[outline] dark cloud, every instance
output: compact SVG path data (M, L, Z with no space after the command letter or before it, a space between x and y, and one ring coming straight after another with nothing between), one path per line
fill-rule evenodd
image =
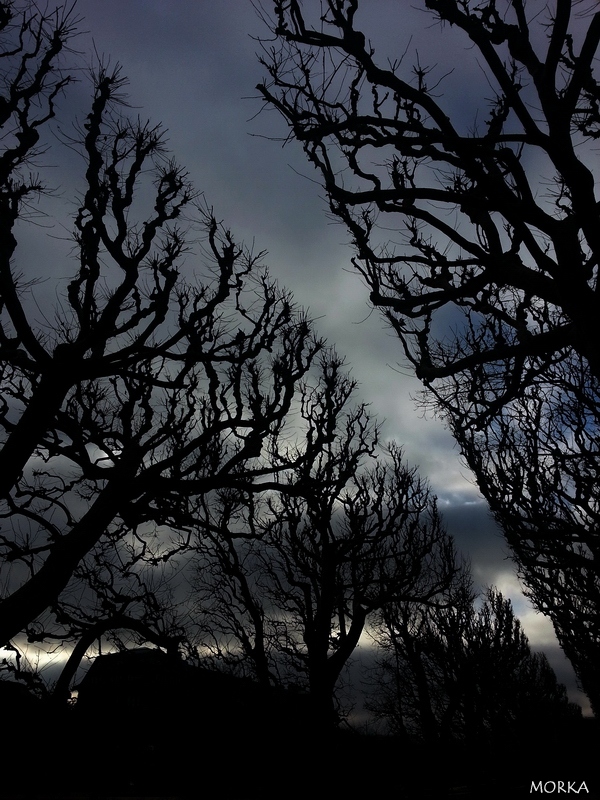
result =
M120 62L131 83L128 89L133 113L165 124L171 148L216 212L236 234L257 250L268 249L271 271L318 320L318 328L347 360L360 386L360 398L370 402L373 413L385 419L384 436L403 443L410 463L418 464L440 498L440 508L460 548L471 558L477 583L513 587L516 605L527 618L526 629L535 648L540 628L520 592L506 546L459 455L451 437L440 421L424 417L414 403L421 387L398 363L402 357L397 340L366 304L367 293L351 266L347 231L329 220L323 194L297 145L272 141L287 134L279 117L272 111L262 112L254 86L265 77L256 57L261 45L255 39L267 33L250 3L233 0L214 2L154 0L78 0L86 32L79 38L81 81L63 105L63 131L69 132L76 113L84 117L91 88L85 71L94 49L104 61ZM405 56L408 65L418 56L425 63L434 61L441 51L453 70L442 87L448 106L463 114L466 126L476 121L476 108L491 91L476 63L460 49L462 43L436 25L420 10L379 0L361 4L360 18L373 40L392 57ZM42 289L58 297L68 251L68 231L59 227L33 229L23 255L38 266L40 275L59 278ZM60 151L55 142L50 158L62 190L53 200L53 212L69 210L81 179L81 161L73 151ZM49 234L60 238L53 255L46 255L45 238ZM553 654L557 644L547 638L547 624L540 645ZM441 77L450 70L442 64L435 73Z

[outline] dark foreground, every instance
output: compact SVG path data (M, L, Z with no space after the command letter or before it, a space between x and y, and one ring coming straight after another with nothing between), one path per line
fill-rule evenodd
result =
M1 798L35 797L50 800L69 798L104 800L108 798L220 798L227 800L334 797L412 800L433 798L510 798L543 796L600 798L598 778L599 749L596 726L589 722L568 733L570 741L541 749L534 740L527 750L516 751L509 740L498 748L426 747L385 737L368 737L346 732L301 736L264 730L260 724L244 737L203 728L202 721L182 717L180 725L160 732L138 730L134 719L82 719L75 713L29 721L24 725L4 720Z
M101 680L81 688L77 706L35 700L30 694L1 697L0 798L107 800L111 798L219 798L223 800L286 800L322 798L372 798L376 800L435 800L455 797L464 800L509 800L522 797L600 798L600 738L595 720L575 719L558 731L539 726L493 743L426 745L391 737L363 736L347 730L327 730L317 724L303 696L255 690L256 686L205 673L194 673L194 685L202 684L202 691L186 690L185 681L145 683L138 678L128 683L120 672L118 686L96 671Z

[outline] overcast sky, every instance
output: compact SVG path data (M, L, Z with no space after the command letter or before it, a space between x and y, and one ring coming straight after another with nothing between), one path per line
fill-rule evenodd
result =
M408 462L418 465L438 496L445 519L461 550L471 558L475 580L481 586L494 584L511 598L534 649L545 649L560 678L570 686L572 699L584 702L575 689L573 673L557 646L550 622L526 605L506 546L457 451L452 439L439 421L423 417L414 400L421 387L402 365L399 342L367 303L368 293L351 266L351 251L345 229L328 218L323 192L296 142L283 146L279 139L287 134L283 122L274 111L263 111L254 86L265 76L256 54L261 49L257 38L269 35L248 0L78 0L84 33L76 41L82 67L93 62L93 49L105 59L121 63L130 80L129 100L141 117L165 124L170 146L179 163L186 166L195 185L238 240L269 252L265 260L275 278L292 291L297 301L317 320L317 330L345 356L359 385L360 399L370 402L373 414L384 421L384 437L403 443ZM422 62L436 61L442 72L455 68L444 85L444 102L451 117L462 116L468 126L489 89L472 52L465 51L450 29L441 30L418 6L420 0L362 0L362 21L378 52L395 59L407 50L406 63L417 48ZM88 109L91 85L82 69L81 80L65 102L83 118ZM63 162L56 185L70 186ZM75 171L82 164L74 158L64 163ZM318 0L305 0L305 7L318 4Z

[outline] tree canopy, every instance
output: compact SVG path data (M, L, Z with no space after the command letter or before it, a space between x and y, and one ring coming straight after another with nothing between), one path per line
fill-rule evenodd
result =
M345 670L375 614L392 602L433 603L452 583L461 561L439 515L435 499L425 481L405 463L400 447L392 443L385 446L378 443L378 428L364 404L352 406L356 385L343 371L341 363L323 362L317 381L306 381L301 395L296 446L304 456L300 460L294 450L286 484L262 497L226 490L204 497L196 515L198 528L197 571L194 618L198 620L198 642L216 665L254 677L263 683L297 687L309 692L322 718L334 720Z
M44 180L31 172L48 143L46 131L71 80L62 58L79 25L72 6L45 13L32 2L0 3L3 152L0 157L0 374L3 389L0 410L0 645L11 640L89 642L112 628L126 627L162 644L182 635L176 615L169 606L169 568L186 547L192 506L202 494L222 488L262 492L286 467L267 459L270 440L283 433L300 381L324 346L312 331L311 323L260 264L261 257L238 245L193 187L188 176L168 152L161 127L127 116L122 71L97 65L89 110L71 134L61 133L63 146L76 150L81 159L81 187L71 215L73 250L52 293L36 294L37 264L20 262L19 245L27 234L27 214L46 190Z
M568 701L565 687L558 683L545 655L533 652L508 599L495 589L487 589L482 603L472 588L469 570L465 566L444 594L446 602L428 606L416 603L391 603L381 612L377 637L379 647L373 694L368 703L377 718L385 721L391 730L402 737L415 736L430 742L465 741L475 746L484 742L497 745L507 740L527 746L532 737L540 745L551 740L564 724L581 716L581 709Z
M331 213L348 227L356 253L354 263L368 287L370 303L379 308L400 340L404 355L426 387L426 401L446 420L507 538L531 598L552 620L559 639L594 707L600 704L596 664L600 650L600 577L597 570L599 512L598 456L600 355L595 343L600 249L594 146L600 134L600 92L596 60L600 36L600 15L571 0L557 0L542 9L517 1L424 0L420 5L446 42L467 42L474 69L483 70L486 81L468 116L444 95L444 66L429 66L438 56L420 53L409 65L410 43L400 45L397 53L380 52L362 31L360 18L369 5L358 0L326 0L319 8L293 0L275 0L261 11L276 41L265 40L262 59L268 77L258 88L267 105L278 110L322 179Z

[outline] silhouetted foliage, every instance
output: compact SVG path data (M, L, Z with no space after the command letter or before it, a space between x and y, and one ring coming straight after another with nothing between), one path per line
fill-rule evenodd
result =
M309 696L211 671L153 649L136 649L97 657L79 686L79 701L60 716L55 706L46 706L18 688L11 706L10 735L3 738L3 792L6 796L57 798L67 792L83 798L120 797L194 797L200 793L232 800L239 798L280 798L283 786L287 797L297 800L306 797L307 787L319 784L328 794L354 798L366 797L375 784L384 786L379 767L394 768L394 789L402 798L476 797L521 797L520 787L529 792L531 774L554 774L556 755L570 751L570 774L580 775L582 764L591 764L598 747L595 726L572 725L553 751L535 752L531 739L520 760L515 737L491 745L431 744L390 736L364 736L347 730L317 728ZM67 754L69 762L65 775L57 770ZM497 754L511 748L510 760ZM423 763L436 766L423 771ZM0 697L6 696L0 681ZM6 697L14 691L7 686Z
M563 724L581 716L581 709L568 701L565 687L558 682L544 654L533 652L509 601L498 590L488 589L483 603L478 607L468 574L465 570L442 602L427 607L413 603L392 604L383 609L376 638L380 649L374 692L368 704L377 717L385 721L394 734L414 736L427 741L464 741L474 744L499 744L507 739L526 746L532 737L541 745L553 741Z
M444 34L444 46L469 42L474 76L484 70L483 94L469 115L444 95L444 69L426 65L422 51L411 69L405 42L394 55L379 53L361 31L361 17L370 7L355 0L329 0L315 7L292 0L274 0L270 19L264 3L261 12L277 41L265 40L263 60L269 78L258 88L266 103L279 111L322 178L331 212L348 226L357 254L355 265L369 287L371 303L379 308L399 338L407 358L427 388L427 400L446 420L509 542L531 598L552 620L559 639L593 705L600 706L597 664L600 654L600 580L598 572L599 484L598 457L600 353L596 331L600 234L594 172L595 142L600 135L600 86L596 73L600 14L573 0L558 0L533 14L522 0L499 5L495 0L426 0L419 4ZM402 31L402 10L398 8L398 31ZM479 89L475 76L470 93Z
M341 676L372 614L391 602L426 602L449 586L459 566L452 539L448 536L438 515L435 499L415 470L407 467L397 446L379 447L377 429L364 405L351 407L355 384L345 375L340 362L323 361L318 383L304 383L297 420L297 444L291 449L277 445L274 462L288 465L280 486L260 498L227 490L203 498L198 512L199 536L195 600L200 627L199 640L220 665L252 675L264 683L298 684L310 692L325 718L333 718L333 705Z
M135 639L175 647L184 635L169 583L171 571L188 546L190 510L203 494L224 488L251 493L264 490L256 484L289 467L268 459L269 440L283 435L299 383L324 345L313 335L310 323L259 264L260 257L239 246L202 201L186 174L168 153L161 128L126 116L125 80L118 67L111 71L101 64L95 69L90 110L69 136L64 125L58 137L81 157L82 180L79 198L73 198L72 255L57 278L37 287L40 265L19 261L19 244L28 234L28 212L46 191L43 180L29 173L48 144L41 137L70 81L63 58L78 25L71 5L46 14L33 2L0 2L2 152L0 156L0 376L2 380L0 474L0 645L27 635L30 642L79 642L59 689L63 693L87 644L115 629L127 628Z

